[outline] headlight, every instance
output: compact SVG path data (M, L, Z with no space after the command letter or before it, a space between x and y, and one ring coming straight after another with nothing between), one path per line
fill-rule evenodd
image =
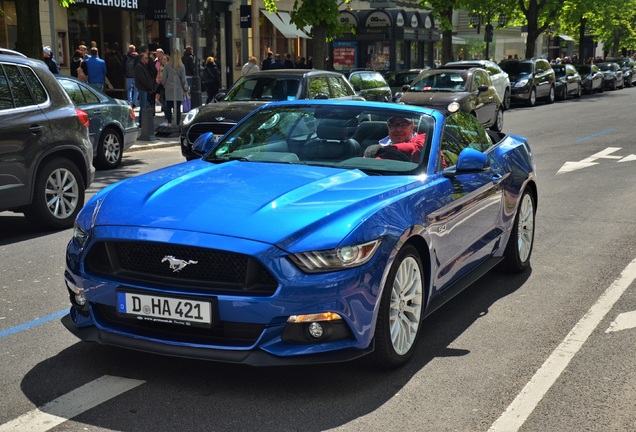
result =
M346 246L333 249L298 253L290 255L290 259L302 270L308 273L315 273L340 270L356 267L365 264L371 259L381 243L380 239L358 245Z
M75 222L74 225L73 233L73 237L78 244L79 244L81 248L84 248L87 243L89 239L89 233L85 230L81 228L77 222Z
M191 123L199 112L199 108L194 108L189 111L185 117L185 118L183 121L183 126L185 126Z
M527 86L528 83L528 79L523 79L516 82L515 81L514 87L520 88L518 87L523 87Z

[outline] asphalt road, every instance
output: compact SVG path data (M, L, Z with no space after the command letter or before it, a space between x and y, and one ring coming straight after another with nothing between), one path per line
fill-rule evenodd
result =
M347 431L636 431L636 199L636 147L634 135L636 87L531 108L515 107L505 113L504 131L528 137L537 161L539 193L536 235L531 271L513 277L493 271L426 320L416 354L405 368L388 372L377 371L363 362L316 366L260 369L157 356L78 342L58 321L69 305L63 284L64 250L72 232L42 233L34 231L19 215L0 213L0 430L23 431ZM100 173L89 194L118 179L182 161L178 147L129 152L120 170Z

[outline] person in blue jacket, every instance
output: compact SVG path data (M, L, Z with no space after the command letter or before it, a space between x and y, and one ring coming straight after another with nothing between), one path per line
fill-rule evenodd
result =
M60 73L60 69L58 64L54 57L51 49L50 46L44 46L43 49L43 55L44 61L47 65L50 71L54 74L58 74Z
M107 70L105 61L98 57L98 50L95 46L90 49L90 55L91 57L85 60L86 65L88 70L88 82L92 87L97 89L103 92L106 79Z

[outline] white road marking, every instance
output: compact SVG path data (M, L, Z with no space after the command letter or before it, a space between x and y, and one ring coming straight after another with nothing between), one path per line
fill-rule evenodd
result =
M618 163L623 162L636 161L636 155L632 154L629 155L617 161L620 162Z
M513 432L518 431L544 396L555 382L601 321L636 278L636 259L634 259L623 271L618 279L613 282L570 332L557 348L553 352L500 417L490 427L489 432Z
M105 375L54 400L15 419L0 426L0 432L18 431L45 432L90 409L144 383L144 381Z
M636 328L636 311L632 311L630 312L622 313L617 316L616 320L612 322L610 326L606 331L606 333L619 331L629 329Z
M628 161L631 155L626 157L613 155L611 154L621 149L617 147L609 147L603 150L577 162L567 162L561 167L557 173L557 175L562 173L575 171L576 170L585 168L596 165L598 164L597 159L614 159L619 161L617 162L624 162Z

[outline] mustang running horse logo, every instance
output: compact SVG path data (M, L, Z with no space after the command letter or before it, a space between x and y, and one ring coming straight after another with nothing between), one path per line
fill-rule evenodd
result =
M172 272L177 272L181 270L190 264L196 264L199 262L197 261L191 260L185 261L187 260L178 259L171 255L167 255L162 259L161 263L168 261L170 265L170 269L174 271Z

